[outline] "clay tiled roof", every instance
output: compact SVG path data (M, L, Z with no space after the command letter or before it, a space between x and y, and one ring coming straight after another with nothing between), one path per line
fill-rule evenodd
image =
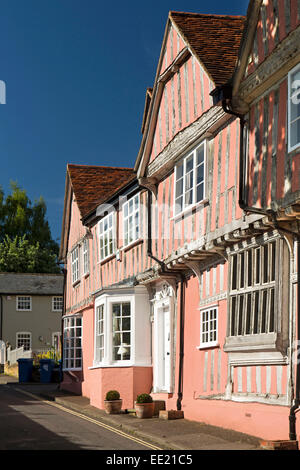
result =
M170 17L175 23L184 38L198 57L217 86L225 84L232 76L236 63L240 44L246 20L245 16L233 16L209 15L193 13L178 12L170 11Z
M105 202L119 190L135 179L135 174L131 168L124 168L82 165L67 164L67 169L76 200L82 217L89 215L98 205Z

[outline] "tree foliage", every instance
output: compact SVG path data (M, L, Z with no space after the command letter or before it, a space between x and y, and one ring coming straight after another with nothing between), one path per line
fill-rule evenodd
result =
M46 204L42 197L32 204L27 195L26 191L20 188L16 182L11 182L11 192L5 199L3 190L0 187L0 271L5 272L44 272L53 273L60 272L57 262L57 257L59 248L57 243L52 239L50 227L46 217Z

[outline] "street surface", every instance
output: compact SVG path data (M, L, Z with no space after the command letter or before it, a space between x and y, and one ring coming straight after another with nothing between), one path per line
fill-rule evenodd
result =
M149 450L149 447L140 443L133 437L125 437L120 433L111 431L100 426L92 420L86 420L70 412L63 411L60 407L54 406L25 394L3 383L0 387L0 450Z

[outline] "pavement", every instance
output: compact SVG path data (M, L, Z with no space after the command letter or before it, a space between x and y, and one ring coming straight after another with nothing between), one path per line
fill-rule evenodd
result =
M226 429L184 419L167 420L156 417L148 419L138 419L133 412L127 413L123 412L117 415L107 415L105 411L91 406L88 398L76 395L60 390L59 384L52 383L48 384L40 383L18 383L18 379L14 377L4 375L0 375L0 385L3 384L22 389L45 400L54 401L58 404L83 415L92 418L119 430L144 440L155 445L161 449L170 450L260 450L260 439L249 435Z

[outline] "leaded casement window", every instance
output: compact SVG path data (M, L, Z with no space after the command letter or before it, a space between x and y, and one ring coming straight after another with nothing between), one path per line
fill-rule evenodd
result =
M83 275L85 275L89 273L89 242L87 238L86 237L83 241L82 249L83 255Z
M26 351L31 350L31 346L32 336L30 332L17 332L16 335L16 347L19 348L23 346L25 352Z
M29 296L17 296L16 301L16 307L17 311L31 311L32 309L32 298Z
M99 363L103 361L105 352L104 348L105 334L104 328L105 324L104 313L105 306L104 304L100 304L100 305L96 307L96 322L95 326L96 332L95 356L97 362L99 362Z
M54 296L56 297L52 297L52 311L55 312L62 312L63 306L63 297L61 296Z
M71 255L71 266L72 278L72 282L73 284L77 282L79 279L80 274L79 255L79 246L77 246L72 250Z
M290 71L288 79L288 144L289 152L300 146L300 65L296 65L298 66Z
M123 220L124 242L124 246L130 245L130 244L139 239L140 235L140 196L141 195L137 194L124 203L123 208Z
M114 254L116 245L115 240L115 214L116 213L112 212L99 221L99 239L100 261Z
M64 325L63 348L63 367L68 370L73 369L82 369L82 316L66 316L64 319Z
M123 302L119 303L112 303L112 334L113 356L113 361L119 361L130 360L131 354L131 313L130 302Z
M228 308L228 323L225 349L230 350L230 344L245 350L249 344L252 349L260 350L266 347L276 349L279 343L279 339L284 340L282 335L286 327L283 328L283 322L286 322L289 296L288 292L289 270L289 252L286 242L272 233L257 240L253 240L246 248L232 251L229 256L229 285Z
M218 331L217 327L218 323L218 308L215 306L200 311L200 348L210 347L218 345Z
M186 156L181 161L175 168L175 207L174 211L175 215L180 213L197 203L205 199L205 162L206 142L204 141Z
M255 247L231 256L230 315L230 336L235 336L257 334L274 332L276 327L275 308L276 268L276 253L278 246L278 241L273 241L261 246Z

